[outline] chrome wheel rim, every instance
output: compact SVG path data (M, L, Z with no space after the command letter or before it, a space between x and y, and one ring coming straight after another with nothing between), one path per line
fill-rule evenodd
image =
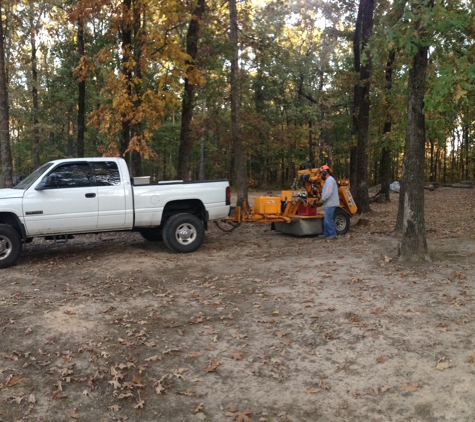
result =
M342 216L337 216L334 221L336 230L340 232L344 230L346 227L346 219Z
M186 223L179 225L175 233L176 240L181 244L184 245L188 245L192 243L196 240L197 236L197 230L192 224Z
M0 236L0 260L6 259L12 252L12 244L10 240L6 237L2 236Z

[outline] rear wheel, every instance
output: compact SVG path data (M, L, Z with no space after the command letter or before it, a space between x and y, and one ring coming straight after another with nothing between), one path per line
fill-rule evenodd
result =
M175 252L182 253L188 253L196 251L203 243L205 233L203 223L199 218L191 214L185 213L180 213L169 218L165 224L163 230L163 239L166 246Z
M334 214L334 218L335 228L338 236L346 234L349 229L350 225L350 220L349 216L344 210L340 208L336 208Z
M140 231L141 236L145 239L152 242L163 241L162 227L156 227L158 228L149 229L145 229Z
M0 268L6 268L11 266L16 263L20 256L22 251L22 243L21 238L18 232L10 226L2 224L0 224Z

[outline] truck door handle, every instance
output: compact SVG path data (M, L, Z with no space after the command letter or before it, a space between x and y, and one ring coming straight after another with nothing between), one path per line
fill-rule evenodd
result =
M96 197L96 194L94 193L86 193L85 196L87 198L92 198Z

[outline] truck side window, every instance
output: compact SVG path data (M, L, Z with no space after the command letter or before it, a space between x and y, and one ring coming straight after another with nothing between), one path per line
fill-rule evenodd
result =
M120 174L116 162L90 162L91 165L94 171L95 181L96 186L116 186L121 184Z
M48 188L64 188L87 187L91 186L90 177L91 179L91 169L87 163L80 163L78 164L66 164L56 168L49 174L49 183Z

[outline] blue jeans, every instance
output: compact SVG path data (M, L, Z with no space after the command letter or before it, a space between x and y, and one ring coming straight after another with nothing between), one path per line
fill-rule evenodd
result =
M337 235L334 222L334 214L336 207L325 207L324 210L323 235L327 238L332 237L336 237Z

